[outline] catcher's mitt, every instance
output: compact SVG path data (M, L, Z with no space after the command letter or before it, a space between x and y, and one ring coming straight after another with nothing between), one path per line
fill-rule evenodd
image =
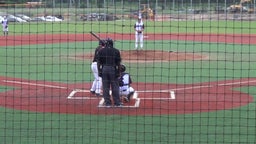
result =
M5 28L8 28L8 26L5 26Z

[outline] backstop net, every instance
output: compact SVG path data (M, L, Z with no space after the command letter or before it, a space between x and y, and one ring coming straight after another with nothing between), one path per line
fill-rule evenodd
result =
M209 1L195 0L99 0L94 1L90 0L65 0L19 1L9 0L0 2L0 19L2 26L2 32L0 38L0 130L0 138L3 144L61 144L72 143L77 144L124 143L161 143L165 144L174 143L256 143L255 106L256 66L256 29L255 0L213 0Z

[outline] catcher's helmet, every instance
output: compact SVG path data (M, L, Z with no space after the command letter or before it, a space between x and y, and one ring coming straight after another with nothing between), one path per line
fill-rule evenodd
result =
M126 70L126 68L124 64L121 64L120 67L120 72L125 72Z
M106 45L109 46L113 46L113 40L110 38L108 38L104 41L106 41Z

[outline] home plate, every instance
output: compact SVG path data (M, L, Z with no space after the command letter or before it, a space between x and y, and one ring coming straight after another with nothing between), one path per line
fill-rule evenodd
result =
M140 103L140 98L138 98L138 93L135 91L132 98L129 103L125 103L122 107L117 107L120 108L135 108L139 107ZM109 108L109 107L104 105L104 98L102 98L99 103L98 107L101 108ZM131 105L131 103L134 103L134 105ZM116 106L112 106L110 107L114 107Z

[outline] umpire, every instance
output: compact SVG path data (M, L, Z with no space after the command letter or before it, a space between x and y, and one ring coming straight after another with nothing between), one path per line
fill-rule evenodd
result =
M103 89L103 95L105 102L105 106L109 107L112 105L110 97L110 88L111 86L113 101L114 99L114 106L121 107L122 107L123 104L121 103L119 95L119 82L118 78L120 75L120 71L119 71L121 60L120 51L117 49L113 47L113 40L109 38L108 38L104 41L106 42L105 47L105 48L100 50L98 53L98 60L97 65L98 63L99 76L102 77Z

